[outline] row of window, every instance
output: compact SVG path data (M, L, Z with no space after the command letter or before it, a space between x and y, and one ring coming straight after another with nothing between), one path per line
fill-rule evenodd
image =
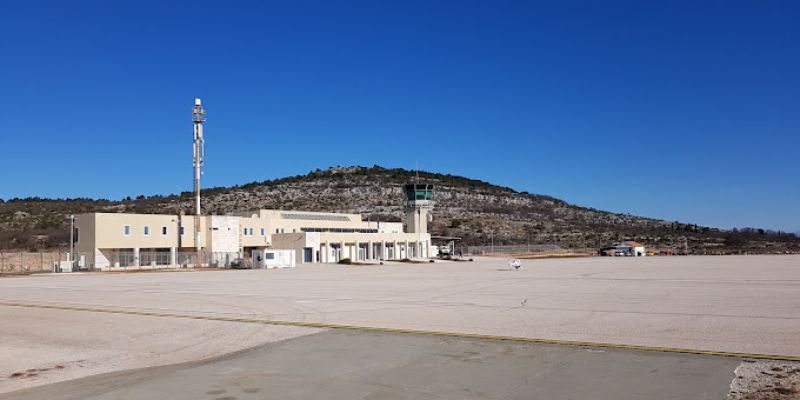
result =
M247 227L243 228L243 236L254 236L254 228L250 227ZM260 236L265 236L265 228L260 228Z
M306 232L323 232L344 233L376 233L379 231L376 229L354 229L332 228L307 228L303 227L305 228L301 228L301 231Z
M346 222L350 221L349 216L339 215L320 214L300 213L281 213L281 217L285 219L305 220L336 221L341 221Z
M131 236L132 232L132 225L123 225L123 236ZM168 226L161 226L161 236L168 236ZM143 226L143 236L150 236L150 227L146 225L147 226ZM185 232L184 227L180 226L179 231L180 235L184 235Z
M301 228L301 232L324 232L347 233L377 233L377 229L351 229L329 228ZM131 236L132 232L132 225L123 225L123 236ZM243 230L243 236L254 236L254 228L250 227L245 227ZM150 226L143 226L143 236L150 236ZM161 226L161 236L168 236L168 226ZM274 231L277 234L285 233L285 229L279 228ZM179 229L180 235L184 235L185 231L184 227L182 225ZM265 236L265 228L260 228L260 236ZM212 228L215 230L218 228Z

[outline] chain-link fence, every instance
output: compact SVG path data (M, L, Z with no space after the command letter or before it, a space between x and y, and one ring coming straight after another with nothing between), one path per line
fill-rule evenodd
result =
M108 258L108 267L123 268L132 267L136 266L136 257L134 252L130 251L122 251L118 252L112 252ZM98 268L103 268L103 265L98 265ZM96 260L101 264L102 264L102 260ZM95 265L90 265L91 268L94 269ZM96 258L94 254L92 258Z
M158 251L141 251L137 253L133 251L115 251L91 253L75 252L72 263L68 252L0 252L0 275L79 271L91 271L106 270L110 271L185 268L248 268L253 266L252 259L244 252L200 252L200 262L198 263L198 252L174 252L174 260L171 251Z
M173 252L163 251L142 251L138 253L130 251L116 251L107 253L95 254L93 262L94 269L107 270L113 270L183 268L245 268L253 266L249 256L242 252Z
M22 274L48 272L54 271L54 265L60 265L60 263L68 261L67 253L55 252L0 252L0 274Z
M160 267L167 266L171 265L171 255L169 251L166 252L161 251L157 252L140 252L140 263L145 266Z
M593 248L566 248L556 245L500 245L496 246L466 246L466 255L486 255L529 256L557 256L580 255L597 255L597 250Z
M199 267L226 268L246 268L252 266L250 256L244 253L236 252L200 252L200 260ZM184 267L192 267L198 264L197 262L198 252L178 252L176 256L177 265Z

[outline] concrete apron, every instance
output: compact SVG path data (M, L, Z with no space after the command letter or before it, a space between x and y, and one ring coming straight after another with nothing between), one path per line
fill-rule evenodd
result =
M553 345L480 339L340 330L330 331L274 343L208 361L101 375L10 393L0 399L148 399L152 398L238 400L267 398L288 399L463 399L479 398L530 399L725 399L736 367L742 362L738 358L633 350Z

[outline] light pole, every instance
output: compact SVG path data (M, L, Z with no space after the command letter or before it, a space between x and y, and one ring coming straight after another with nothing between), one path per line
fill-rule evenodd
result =
M67 217L70 219L70 250L69 255L70 269L74 268L74 225L76 217L73 213Z

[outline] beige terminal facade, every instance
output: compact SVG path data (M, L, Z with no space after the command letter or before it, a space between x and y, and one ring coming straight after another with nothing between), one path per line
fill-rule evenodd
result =
M187 215L106 213L79 214L76 221L77 234L76 253L80 255L79 263L84 268L105 270L115 268L149 266L193 266L197 264L197 253L194 240L195 224L199 220L200 265L227 266L247 260L254 250L295 250L296 263L334 263L346 258L356 261L414 259L433 257L427 225L433 205L433 187L429 185L411 184L406 186L406 230L401 222L386 222L364 221L360 214L349 214L280 210L261 210L233 215L204 215L199 217Z

